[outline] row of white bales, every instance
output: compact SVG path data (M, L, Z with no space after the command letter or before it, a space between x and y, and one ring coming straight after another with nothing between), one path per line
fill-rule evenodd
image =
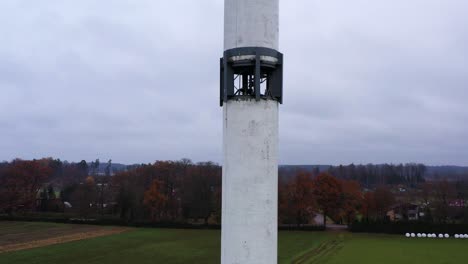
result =
M450 238L450 235L448 234L440 234L438 235L434 233L430 234L420 233L414 234L416 233L407 233L404 235L408 238L416 238L414 237L423 238ZM454 238L459 239L468 239L468 234L456 234L455 233Z

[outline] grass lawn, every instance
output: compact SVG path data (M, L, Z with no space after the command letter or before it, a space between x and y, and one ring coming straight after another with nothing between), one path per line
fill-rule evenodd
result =
M174 264L179 263L219 263L220 255L220 232L213 230L180 230L158 229L136 229L124 233L32 249L0 254L0 263L48 263L85 264L154 263ZM467 263L463 260L468 257L468 240L442 239L407 239L401 236L316 232L280 232L279 239L279 263L377 263L381 264L390 263L422 263L426 264L439 263ZM0 242L5 233L0 222ZM20 225L16 228L21 230Z
M338 250L325 258L326 262L331 264L352 263L370 264L381 263L412 263L433 264L468 263L468 240L450 239L409 239L402 236L366 234L347 234L336 240L338 241Z
M7 246L13 244L24 243L58 237L61 236L67 236L86 233L96 233L110 230L112 227L86 225L70 225L51 223L21 222L11 222L8 221L4 222L0 222L0 254L2 251L2 246Z

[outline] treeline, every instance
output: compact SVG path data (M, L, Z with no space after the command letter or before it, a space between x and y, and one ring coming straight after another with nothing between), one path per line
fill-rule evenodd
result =
M19 159L0 164L0 213L13 214L28 212L58 212L82 218L97 218L105 216L113 216L128 222L152 221L157 222L185 222L190 221L208 223L211 217L211 222L220 223L221 191L221 166L211 162L194 163L186 159L179 161L158 161L152 164L133 165L125 171L118 172L111 176L110 174L100 175L95 171L99 164L98 160L90 166L84 161L77 163L65 163L49 158L45 159L28 161Z
M381 226L385 223L403 223L408 222L425 223L425 226L455 224L468 224L468 182L438 181L418 183L413 189L408 185L380 185L371 189L363 188L358 181L350 179L340 179L327 172L322 172L315 176L312 172L296 171L295 175L287 177L289 180L280 182L279 209L280 223L287 224L304 225L318 222L310 221L318 215L324 217L322 224L326 223L326 217L337 223L355 224L356 230L364 230L367 225L370 232L376 226Z
M0 213L10 215L51 213L64 214L71 218L86 219L114 219L127 223L165 223L220 224L221 214L221 166L211 162L194 163L187 159L176 161L160 161L150 164L133 165L125 170L115 173L108 171L104 174L96 172L100 161L69 163L49 158L29 161L22 160L0 163ZM279 223L283 225L295 226L326 225L330 220L337 223L389 221L391 216L390 211L395 215L399 214L402 221L411 220L407 212L408 208L416 204L421 215L419 221L444 223L449 222L468 222L468 215L466 203L468 196L468 185L462 182L425 182L423 178L424 166L414 165L364 166L347 166L331 167L326 170L296 170L286 172L280 169L279 194Z
M321 172L316 176L312 173L298 170L291 180L280 184L279 206L280 218L281 223L299 225L316 224L326 225L327 217L336 223L345 224L351 223L357 220L382 219L387 219L387 213L396 202L396 197L389 186L380 186L374 190L363 191L359 182L354 180L339 179L327 172ZM321 216L323 220L317 223L317 215Z
M361 185L367 188L373 188L380 185L389 185L402 184L414 187L421 183L425 182L425 175L427 171L427 167L423 164L410 163L406 164L382 164L376 165L372 164L362 165L354 165L356 164L333 166L280 166L280 172L284 177L293 176L298 170L310 172L317 176L320 172L327 172L341 179L358 181Z
M211 162L193 163L189 160L179 161L159 161L153 164L143 165L128 171L116 174L111 182L116 192L116 203L119 216L128 221L142 220L180 222L189 220L194 221L201 220L207 224L212 216L211 222L219 223L221 211L221 167Z
M28 211L59 211L64 209L63 201L68 200L68 192L70 187L82 183L89 175L89 167L86 161L75 163L62 162L51 158L45 158L38 160L24 160L16 159L10 162L4 162L0 163L0 212L9 213Z
M327 217L331 218L336 222L342 222L345 220L349 222L353 221L356 217L361 206L364 201L359 183L351 180L341 180L334 177L325 171L315 176L312 173L304 171L297 171L290 181L281 182L279 186L279 220L281 224L293 224L299 226L314 224L327 226ZM317 215L320 218L318 224L316 220Z
M421 164L410 163L408 164L400 164L396 165L392 164L374 165L370 164L366 165L356 165L352 164L347 166L333 166L329 168L329 172L339 178L346 179L356 180L367 187L379 185L385 185L404 184L413 187L425 181L424 176L427 170L425 165Z
M158 161L152 164L145 164L129 167L127 171L118 172L114 176L104 175L96 175L94 167L99 161L93 162L90 167L85 161L78 163L63 163L53 159L43 159L30 161L15 160L10 163L3 163L0 172L0 196L4 202L0 203L0 211L10 214L25 212L65 212L76 217L87 219L112 216L126 222L164 222L214 224L220 224L221 214L221 166L210 162L194 163L186 159L178 161ZM301 226L315 224L326 224L328 218L341 222L350 222L355 219L365 200L360 185L357 181L334 178L330 173L323 172L316 175L305 171L297 171L289 181L279 183L279 219L281 224ZM317 223L314 219L321 214L322 223Z

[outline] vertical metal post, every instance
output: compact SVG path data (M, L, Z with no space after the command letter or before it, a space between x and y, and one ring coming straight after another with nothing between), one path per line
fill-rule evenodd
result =
M255 70L255 97L256 101L259 101L260 99L260 95L261 75L261 70L260 57L257 53L256 55Z

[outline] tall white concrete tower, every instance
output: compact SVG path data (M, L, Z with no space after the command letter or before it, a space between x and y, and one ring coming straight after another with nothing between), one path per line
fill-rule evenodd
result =
M221 60L220 104L223 108L223 151L224 155L222 189L222 241L221 264L277 264L278 153L278 107L282 102L283 56L278 50L279 18L279 0L225 0L224 56Z

